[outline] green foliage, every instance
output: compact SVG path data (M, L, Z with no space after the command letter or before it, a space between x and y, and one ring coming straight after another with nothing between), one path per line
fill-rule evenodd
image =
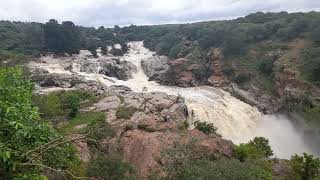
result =
M316 178L320 178L320 162L319 158L315 158L311 155L304 153L303 156L296 155L292 157L290 162L293 174L295 179L307 180L311 180Z
M241 37L234 35L229 35L225 37L224 42L222 45L224 55L226 56L239 55L245 54L247 50L247 45Z
M135 179L135 171L133 167L127 162L118 157L98 157L94 160L88 165L87 174L89 177L93 177L104 180L130 180Z
M128 106L130 107L121 107L117 109L116 113L116 117L119 119L130 119L137 110L138 112L138 109L132 106Z
M234 80L237 84L242 84L249 81L250 80L250 76L246 74L240 73L242 74L237 75Z
M97 141L102 140L105 138L109 137L113 137L115 135L115 131L110 125L107 121L106 123L105 115L99 114L95 114L99 116L94 117L96 118L91 119L91 121L83 131L84 134L86 134L90 133L88 137ZM88 141L92 144L92 143L94 144L95 142ZM97 145L96 143L95 145Z
M90 124L92 122L100 121L105 120L105 114L102 112L89 112L87 113L81 114L77 114L77 116L71 119L63 125L60 128L59 126L59 131L65 134L67 134L75 131L74 127L78 125L86 124Z
M226 179L257 180L255 179L272 180L270 164L266 161L260 160L253 160L242 162L234 158L228 158L216 156L212 157L205 152L200 151L196 148L195 144L191 142L191 143L183 145L177 144L172 148L165 152L168 157L168 160L164 167L166 174L167 175L165 179L184 179L191 180L195 179L199 180L206 179L216 179L221 180Z
M79 53L80 47L80 33L78 29L72 22L68 21L62 22L61 26L56 20L52 19L51 19L43 26L44 34L45 44L48 50L48 51L56 53L65 53L72 54Z
M76 94L69 94L71 95L67 96L66 101L66 107L71 110L70 111L68 115L68 116L72 118L76 116L80 107L80 97Z
M48 147L52 141L65 140L66 138L60 135L48 124L39 119L40 117L37 108L33 107L31 103L32 91L33 87L31 82L27 79L23 77L23 72L21 68L1 68L0 71L0 148L0 168L1 166L0 175L6 179L29 177L40 178L44 169L42 165L57 169L68 170L72 165L76 158L74 151L69 143L62 143L61 145L57 146Z
M243 143L235 147L234 152L235 157L241 161L242 162L244 162L249 159L255 159L263 157L269 157L273 155L273 152L269 144L269 141L265 138L261 137L257 137L253 139L255 140L248 142L250 143L243 144Z
M209 134L216 133L217 129L212 123L203 122L199 122L199 121L195 123L195 128L199 130L200 131L201 131L206 134Z
M266 75L270 76L273 72L273 65L274 61L269 59L265 59L261 61L258 65L258 70Z
M32 98L32 102L34 106L37 106L42 117L54 121L59 118L58 122L61 121L61 117L69 116L69 118L70 118L74 117L77 113L80 107L84 107L88 106L92 104L96 101L98 97L97 97L91 93L85 91L77 90L75 91L62 91L49 93L48 95L34 95Z
M138 124L137 128L144 131L149 132L155 132L156 130L154 128L150 127L146 124L140 123L142 124Z
M257 148L257 150L261 152L262 154L263 152L264 157L269 157L273 155L273 152L269 144L269 140L263 137L255 137L254 140L250 141L249 144L251 144Z
M272 178L271 170L265 165L261 163L252 161L253 162L241 162L236 159L231 159L224 158L214 161L210 161L206 159L197 160L184 162L179 165L174 169L172 171L168 172L169 176L167 179L177 179L192 180L215 179L228 179L251 180L271 180Z
M305 79L315 83L320 86L320 47L315 47L317 48L313 48L305 49L303 53L303 63L301 67L301 69Z

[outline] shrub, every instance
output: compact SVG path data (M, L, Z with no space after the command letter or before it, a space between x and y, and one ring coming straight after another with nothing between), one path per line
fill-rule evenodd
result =
M193 140L185 144L181 144L181 142L176 142L173 147L164 151L164 155L167 159L165 162L164 169L167 176L165 179L191 179L189 180L198 179L233 179L254 180L259 179L263 180L272 179L271 174L271 167L268 161L260 160L253 160L242 162L234 158L226 158L222 157L217 154L212 155L212 154L197 148L196 144L197 140L193 138Z
M217 129L212 123L202 122L196 122L195 124L195 128L199 130L200 131L201 131L206 134L209 134L216 133Z
M266 59L262 61L258 64L258 70L266 75L270 75L273 71L273 64L274 62L275 61Z
M69 116L71 118L75 117L80 107L85 107L90 105L94 103L98 98L91 93L84 91L77 90L75 91L62 91L49 93L48 95L33 95L32 100L33 105L38 107L42 117L52 120L58 117L65 116Z
M246 74L240 74L236 76L234 80L237 84L242 84L249 81L250 80L250 76Z
M248 159L255 159L263 157L269 157L273 155L273 152L269 144L268 145L269 141L265 138L261 137L255 137L253 141L249 141L251 142L245 144L243 143L235 147L234 152L235 157L241 161L243 162L247 160Z
M67 138L62 136L53 128L47 123L41 120L37 108L33 107L31 103L32 92L33 86L31 82L23 76L23 72L21 68L0 68L0 142L0 177L6 179L36 179L43 178L43 171L48 169L43 167L48 166L54 169L69 170L71 166L73 166L76 159L76 155L70 144L65 143Z
M295 179L308 180L310 180L316 178L320 178L320 160L319 158L315 158L311 155L304 153L303 156L296 155L292 157L290 162L292 170L293 176L294 174Z
M138 124L137 128L141 130L143 130L147 132L155 132L155 129L148 127L148 125L144 124Z
M105 120L105 114L102 112L86 112L88 113L81 114L77 114L76 117L73 118L69 120L66 124L59 127L59 131L65 133L69 133L73 131L75 126L83 124L89 124L92 122L96 121Z
M68 116L72 118L76 116L79 110L80 106L80 99L78 95L76 94L69 94L71 95L67 96L66 101L66 106L69 110Z
M171 176L170 179L191 179L189 180L196 179L229 179L258 180L256 179L263 180L271 180L272 176L270 168L265 163L261 162L240 162L236 159L221 158L221 159L214 161L210 161L206 159L196 160L192 161L188 161L184 163L179 166L172 172L167 173Z
M105 180L118 180L131 179L135 179L134 177L135 171L133 167L127 162L123 161L121 158L117 157L100 157L102 156L98 157L94 160L88 165L87 174L88 176L97 178Z
M130 119L135 112L139 110L138 109L134 107L130 106L128 107L121 107L117 109L116 113L116 117L119 119Z
M270 145L269 144L269 140L263 137L255 137L254 140L249 142L249 144L251 144L257 148L265 157L269 157L273 155L273 152Z
M251 144L241 144L237 146L236 146L234 150L234 154L236 158L240 160L241 162L245 162L248 159L254 159L262 157L261 153L260 153L256 147Z

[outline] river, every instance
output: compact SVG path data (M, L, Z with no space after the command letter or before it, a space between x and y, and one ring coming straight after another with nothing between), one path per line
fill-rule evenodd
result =
M152 81L148 81L148 78L143 71L141 65L141 61L149 59L153 57L154 53L143 47L143 42L129 42L130 50L121 60L126 60L131 62L136 65L137 71L133 74L133 78L125 81L99 74L100 67L97 62L96 73L90 73L80 72L81 63L74 62L72 70L70 71L64 69L57 64L39 64L36 66L43 66L44 69L52 73L64 73L71 74L75 73L84 77L89 80L95 80L107 85L123 85L129 87L134 91L139 92L145 91L152 92L165 92L169 94L182 96L185 100L190 114L195 114L189 119L190 123L197 121L204 121L212 123L218 128L218 133L237 144L247 142L257 136L263 136L269 139L276 157L284 158L288 158L296 153L300 154L304 152L315 154L319 154L319 147L320 143L319 130L311 130L314 135L310 136L305 135L310 129L297 128L302 125L293 122L295 121L285 115L263 115L258 109L235 98L225 91L221 89L207 86L183 88L180 87L164 86ZM79 54L78 59L84 58L85 54ZM51 59L49 62L55 60Z

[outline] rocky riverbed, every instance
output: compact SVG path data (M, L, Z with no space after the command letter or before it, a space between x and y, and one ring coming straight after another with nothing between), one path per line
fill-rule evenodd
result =
M93 91L97 94L110 94L112 95L89 110L104 111L108 113L108 119L118 121L114 114L116 110L108 109L108 106L113 107L126 107L123 100L132 106L137 109L144 109L135 112L132 117L150 119L155 118L155 121L150 124L154 127L162 127L156 122L177 121L177 117L186 119L191 124L196 121L206 121L214 124L223 138L231 140L235 143L245 142L258 135L262 135L270 139L276 155L282 157L290 157L292 154L305 152L316 153L316 151L306 143L307 139L304 135L304 131L297 130L290 120L284 120L288 124L285 126L281 124L283 117L274 115L268 116L263 115L254 105L260 109L267 108L264 106L259 107L256 103L265 103L262 101L253 99L252 102L246 101L249 99L244 92L242 96L247 100L244 102L234 97L227 92L217 87L208 86L190 87L185 88L173 86L165 86L151 80L159 80L166 71L168 67L167 58L159 56L143 47L143 42L134 42L129 44L130 48L129 53L123 57L103 56L99 55L99 58L92 58L88 53L83 52L76 56L70 57L56 58L49 56L30 63L29 66L34 75L33 78L38 84L38 92L45 93L49 91L60 89L81 89ZM173 106L173 104L163 109L154 106L149 106L146 99L152 98L154 103L160 103L162 107L174 99L178 99L182 97L184 105L180 104ZM291 138L294 133L297 137L294 142L288 144L280 143ZM111 94L115 91L125 91L124 99L118 97L119 94ZM279 128L276 132L268 125L272 123ZM130 122L139 122L138 120L130 118ZM212 68L218 68L216 60ZM185 113L179 113L182 108ZM214 77L220 74L213 74ZM152 115L148 114L149 110Z

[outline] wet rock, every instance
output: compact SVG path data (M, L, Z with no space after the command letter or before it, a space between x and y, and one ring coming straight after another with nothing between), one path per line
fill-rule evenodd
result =
M146 60L142 60L141 63L142 68L144 72L150 79L151 80L160 81L161 79L169 68L168 62L168 58L164 56L153 56Z
M268 114L276 112L281 108L281 104L280 100L277 100L273 97L269 95L263 93L259 88L253 86L249 86L247 90L242 89L236 84L232 83L228 88L227 90L229 90L231 94L243 101L253 106L255 106L261 111Z
M137 71L137 70L136 66L132 63L127 61L122 61L121 62L119 58L101 58L97 60L89 60L85 62L81 65L80 71L82 72L103 74L110 77L115 77L121 80L127 80L131 78L132 78L132 74Z

